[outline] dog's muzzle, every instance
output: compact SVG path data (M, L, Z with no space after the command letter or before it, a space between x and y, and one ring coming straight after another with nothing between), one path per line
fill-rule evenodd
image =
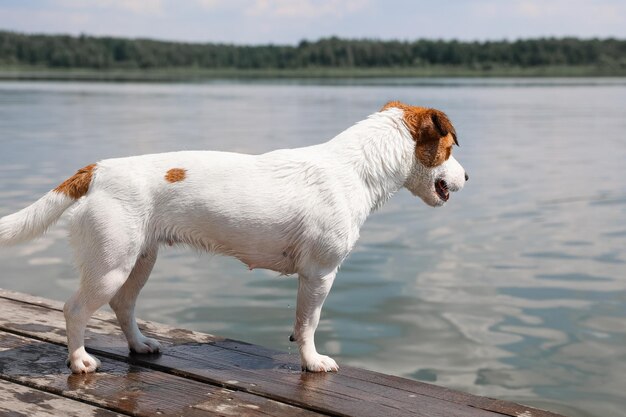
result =
M450 185L444 178L440 178L435 181L434 187L437 194L440 199L445 202L449 201L451 191L458 191L459 187L454 185L455 184ZM466 171L463 173L465 181L466 182L470 179Z

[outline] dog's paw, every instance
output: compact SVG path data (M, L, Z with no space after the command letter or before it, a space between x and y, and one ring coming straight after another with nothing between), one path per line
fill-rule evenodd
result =
M150 338L146 337L142 335L138 340L131 343L129 341L129 348L132 352L145 354L152 353L157 353L161 351L161 344L157 340Z
M101 362L96 358L90 355L83 349L79 349L73 353L68 356L66 363L73 373L79 374L84 373L91 373L96 371L101 366Z
M336 362L331 357L318 354L316 354L304 360L303 359L302 368L303 371L314 372L337 372L339 368Z

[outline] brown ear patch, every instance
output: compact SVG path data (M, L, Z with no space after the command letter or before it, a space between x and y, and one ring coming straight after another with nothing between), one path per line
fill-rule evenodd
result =
M438 166L444 163L451 156L452 150L452 146L454 141L449 133L447 136L437 138L439 139L425 141L416 143L416 154L421 163L425 166L430 168Z
M182 168L173 168L169 170L168 170L165 176L165 180L171 183L179 182L184 180L186 177L186 170Z
M65 194L70 197L77 200L87 193L92 180L93 171L97 164L92 164L78 170L76 174L69 178L53 190L56 192Z
M400 108L403 112L403 120L406 126L416 143L416 155L422 164L431 168L442 164L450 157L453 143L458 145L456 137L456 132L452 124L444 112L434 109L407 105L398 101L393 101L386 104L380 111L384 111L390 108Z

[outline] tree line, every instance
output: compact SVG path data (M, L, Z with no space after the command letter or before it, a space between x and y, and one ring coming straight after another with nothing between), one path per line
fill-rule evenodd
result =
M545 38L509 41L488 41L480 42L431 40L423 39L412 41L387 41L368 39L342 39L334 37L311 41L303 41L296 45L258 45L253 46L207 43L189 43L107 37L52 35L34 35L0 31L0 66L40 66L54 68L122 69L185 68L289 69L312 68L377 68L394 67L407 68L439 65L483 69L491 67L591 66L624 70L626 66L626 40L610 39Z

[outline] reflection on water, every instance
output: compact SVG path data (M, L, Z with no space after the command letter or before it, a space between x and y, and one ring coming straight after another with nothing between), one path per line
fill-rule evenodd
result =
M324 310L318 337L319 347L343 363L427 381L480 394L511 399L576 416L617 416L626 408L626 254L626 183L623 164L626 158L626 80L591 80L377 80L364 83L337 82L324 85L287 83L137 84L43 83L0 83L0 216L27 205L82 166L107 157L188 149L211 149L258 153L281 147L295 147L324 141L393 99L441 108L454 120L462 147L454 151L472 179L443 209L430 209L403 190L367 222L357 247L342 268ZM296 279L262 271L251 272L234 260L163 247L151 280L140 298L139 315L146 318L292 351L288 340L294 313ZM43 238L21 246L0 249L1 287L65 300L78 283L65 237L67 223L63 220Z

